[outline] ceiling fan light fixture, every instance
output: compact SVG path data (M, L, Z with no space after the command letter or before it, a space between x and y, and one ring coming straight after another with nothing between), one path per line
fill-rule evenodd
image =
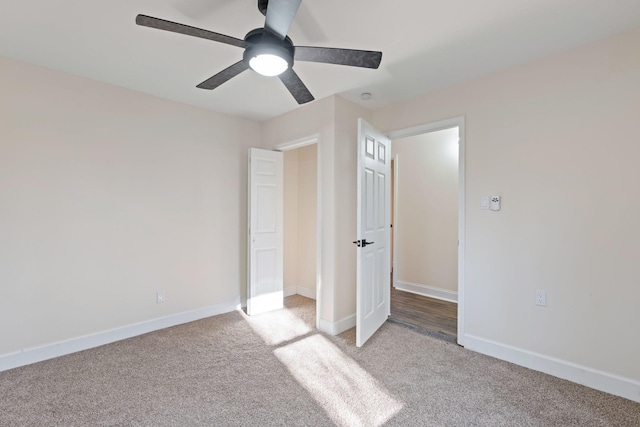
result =
M262 75L271 77L272 76L276 76L281 74L289 68L289 63L283 58L277 55L270 53L263 53L252 57L249 61L249 65L253 70Z
M245 37L245 41L251 44L245 50L243 57L245 64L258 73L265 76L278 76L293 66L293 59L294 49L290 39L280 40L276 39L271 35L261 29L257 29L252 31Z

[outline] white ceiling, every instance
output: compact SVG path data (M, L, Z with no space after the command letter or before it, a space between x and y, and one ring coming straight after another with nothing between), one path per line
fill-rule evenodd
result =
M312 63L297 62L294 68L317 100L335 93L373 109L595 40L640 26L640 0L304 0L289 34L296 45L339 47L383 51L382 66L377 70ZM297 108L297 104L277 78L265 78L249 70L212 91L197 89L195 85L242 58L241 48L135 25L135 15L141 13L241 38L251 29L263 26L264 18L258 11L256 0L0 0L0 55L13 58L212 110L262 121ZM360 100L361 92L371 92L374 96L367 102Z

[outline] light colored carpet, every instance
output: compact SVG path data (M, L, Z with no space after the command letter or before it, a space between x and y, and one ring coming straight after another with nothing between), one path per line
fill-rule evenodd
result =
M167 329L48 361L0 373L0 426L359 426L640 426L640 404L600 392L469 351L433 336L424 335L398 324L388 323L361 349L355 347L355 333L353 329L337 337L325 336L314 329L314 302L295 295L286 299L286 309L250 318L239 311Z

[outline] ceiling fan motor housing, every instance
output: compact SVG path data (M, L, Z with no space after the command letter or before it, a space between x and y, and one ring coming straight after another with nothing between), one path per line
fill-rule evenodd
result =
M261 54L270 54L278 56L284 59L288 64L290 69L293 65L293 60L295 48L291 40L287 35L283 41L262 28L258 28L251 31L246 35L244 40L247 42L248 46L245 50L243 56L243 60L248 66L251 58Z

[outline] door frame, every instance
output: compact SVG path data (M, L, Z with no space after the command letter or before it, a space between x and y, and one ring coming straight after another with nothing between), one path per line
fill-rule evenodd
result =
M320 319L322 304L321 292L322 282L322 235L321 231L322 217L322 198L321 155L321 139L319 133L298 139L282 143L266 148L268 150L280 151L284 152L304 147L309 145L316 144L317 183L316 190L316 329L320 329Z
M391 140L415 136L436 131L457 127L459 131L458 164L459 179L458 188L458 286L457 343L464 347L465 321L465 300L464 296L465 292L465 249L466 245L465 224L465 200L466 178L465 155L465 116L458 116L452 118L388 132L387 135Z

